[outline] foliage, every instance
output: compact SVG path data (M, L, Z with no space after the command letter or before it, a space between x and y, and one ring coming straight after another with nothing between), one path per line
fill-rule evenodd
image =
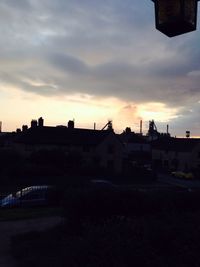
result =
M140 192L136 190L128 189L115 189L107 188L107 190L98 188L95 189L91 188L86 188L84 189L70 189L65 192L65 196L63 204L66 212L66 216L69 217L69 216L75 221L80 220L86 216L97 218L109 215L130 216L150 214L155 214L161 212L174 212L180 213L186 211L195 211L199 210L200 197L199 192L195 192L191 193L186 191L182 191L178 192L174 191L152 192Z
M18 266L23 267L28 266L32 267L41 266L46 266L50 267L57 266L63 266L77 267L81 266L94 267L122 267L136 266L175 267L179 266L183 267L200 266L199 250L200 246L200 213L198 212L180 214L170 213L160 213L156 215L132 216L125 217L113 216L109 218L105 218L96 223L88 219L83 219L81 231L77 233L72 232L68 225L63 224L53 229L42 233L34 232L15 237L12 241L12 251L18 262Z

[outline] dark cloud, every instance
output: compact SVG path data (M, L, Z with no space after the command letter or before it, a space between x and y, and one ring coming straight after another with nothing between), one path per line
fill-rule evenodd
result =
M78 75L83 75L88 73L88 68L86 64L82 61L76 58L69 55L56 53L52 53L49 57L48 59L52 65L53 63L57 69L61 69L64 72L73 74Z
M174 135L178 134L179 135L185 136L185 132L189 130L191 132L191 136L199 136L200 134L200 126L199 119L200 109L200 105L197 101L196 103L193 103L193 105L185 107L184 108L177 118L171 121L170 124L172 134Z
M10 10L14 10L14 12L23 10L24 11L31 10L32 7L31 2L30 0L17 0L19 1L11 0L1 0L1 5L2 7L6 7L10 9Z

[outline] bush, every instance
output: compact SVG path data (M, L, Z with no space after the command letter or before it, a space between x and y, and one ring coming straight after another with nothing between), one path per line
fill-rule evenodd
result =
M28 266L32 267L41 266L46 266L50 267L57 266L62 267L66 266L75 267L83 266L92 267L130 267L134 266L175 267L179 266L183 267L200 266L199 250L200 246L200 233L199 229L200 221L200 213L168 214L164 213L163 216L146 216L130 218L126 220L122 220L113 216L110 219L102 220L100 224L95 224L90 221L85 219L80 232L72 235L68 225L60 225L60 226L42 233L33 232L17 236L12 240L12 250L14 255L18 261L18 266L23 267Z
M77 189L71 189L65 192L65 197L63 203L66 217L74 218L74 221L78 220L79 221L85 217L90 217L98 219L98 218L115 215L120 216L134 216L139 215L154 214L162 212L173 213L180 213L186 211L195 211L199 210L200 196L198 192L188 193L190 192L140 192L131 190L119 191L109 190Z

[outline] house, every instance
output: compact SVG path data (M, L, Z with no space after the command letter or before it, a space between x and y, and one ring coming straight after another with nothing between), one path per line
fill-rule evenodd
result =
M168 170L191 171L200 168L200 139L194 138L177 138L165 137L152 142L152 161L155 167L159 168L163 168Z
M30 156L34 152L44 150L48 150L50 151L58 149L63 151L65 154L70 156L74 154L79 155L82 159L82 164L86 166L97 166L113 172L119 173L122 167L122 163L123 145L113 130L97 130L77 128L74 127L74 122L69 120L68 126L59 126L55 127L45 126L34 123L33 122L32 127L16 134L13 146L25 156Z
M137 133L132 132L130 128L126 128L126 130L120 135L120 139L121 139L124 145L124 160L127 161L137 164L141 165L150 164L151 160L151 145L146 138L146 137L140 134L135 134Z

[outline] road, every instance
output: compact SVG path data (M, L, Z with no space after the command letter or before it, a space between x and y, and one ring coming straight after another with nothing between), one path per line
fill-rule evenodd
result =
M200 189L200 181L198 180L186 180L178 178L176 178L168 174L158 174L158 180L156 180L160 183L168 184L170 185L177 186L182 188L186 188L190 190Z

